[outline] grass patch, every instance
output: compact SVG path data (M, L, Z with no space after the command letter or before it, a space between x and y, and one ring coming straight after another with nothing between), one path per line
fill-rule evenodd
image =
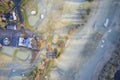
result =
M14 53L13 54L13 59L16 58L16 55L18 51L18 49L15 49Z
M29 0L21 0L20 4L21 6L21 7L25 5L28 1L31 1Z
M31 1L29 0L22 0L20 3L21 9L22 7L21 11L22 16L24 21L25 27L26 28L32 31L34 31L34 28L33 30L32 25L31 27L28 21L27 15L25 10L22 8L28 1Z
M25 27L26 28L32 31L34 31L34 28L33 30L32 25L31 27L28 21L26 13L24 9L22 9L21 12L23 19L24 19Z

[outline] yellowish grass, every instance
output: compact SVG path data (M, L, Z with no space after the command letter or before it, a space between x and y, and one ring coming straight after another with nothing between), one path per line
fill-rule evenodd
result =
M4 65L8 64L12 62L12 58L9 56L5 55L2 53L0 53L0 68L6 66Z

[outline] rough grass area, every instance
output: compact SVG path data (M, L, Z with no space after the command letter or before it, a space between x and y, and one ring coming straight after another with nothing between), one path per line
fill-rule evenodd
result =
M26 28L32 31L33 31L35 30L31 27L33 26L30 26L28 21L26 13L24 9L21 10L21 11L23 19L24 19L24 23L25 27Z
M21 6L22 7L29 1L31 0L21 0L21 4L20 2Z

